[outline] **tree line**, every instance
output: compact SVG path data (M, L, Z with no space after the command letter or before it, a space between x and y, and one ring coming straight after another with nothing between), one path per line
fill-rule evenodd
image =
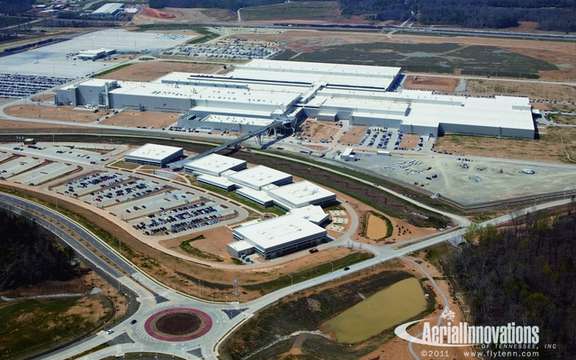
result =
M576 207L569 213L555 218L530 216L521 220L502 230L491 227L481 229L468 234L469 239L474 237L473 245L466 246L458 252L443 260L444 273L455 283L455 288L463 291L474 323L480 325L504 325L511 322L521 325L536 325L540 327L540 344L558 344L558 350L544 351L542 345L539 359L571 359L576 351L576 303L573 298L576 284Z
M460 26L474 28L504 28L518 26L520 21L533 21L538 23L540 29L555 31L576 31L576 0L390 0L386 1L376 0L339 0L343 14L352 15L368 15L377 20L397 20L402 21L412 18L423 24L428 24Z
M0 250L0 291L10 290L20 287L32 285L51 280L65 281L71 279L77 275L77 269L72 262L74 255L71 249L61 246L54 235L24 216L0 209Z
M11 0L0 0L0 14L7 15L16 15L29 10L34 3L35 0L17 0L19 1Z

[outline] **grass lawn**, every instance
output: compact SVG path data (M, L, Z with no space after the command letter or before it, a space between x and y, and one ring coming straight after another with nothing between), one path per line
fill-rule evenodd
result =
M301 53L297 55L292 52L286 52L276 57L283 60L322 62L385 66L400 66L409 71L420 72L445 73L453 73L457 70L461 70L462 74L511 77L539 78L539 71L552 70L557 70L556 66L543 60L516 53L505 49L489 46L464 46L454 43L426 44L404 44L373 42L330 46L324 47L312 52Z
M78 308L83 306L80 298L69 298L65 299L27 300L0 305L0 359L10 360L28 357L43 350L53 347L58 344L73 340L96 329L105 321L106 315L99 316L91 314L92 310L87 310L85 315L79 314ZM75 311L70 310L76 307Z
M271 292L284 287L311 279L331 272L332 270L336 271L350 265L372 258L374 254L362 252L350 254L342 258L307 269L287 275L281 277L271 281L252 285L244 285L245 288L252 290L259 290L263 293Z

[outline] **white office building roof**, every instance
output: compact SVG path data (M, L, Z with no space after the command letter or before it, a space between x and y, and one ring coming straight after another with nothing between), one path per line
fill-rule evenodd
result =
M241 253L249 250L254 248L254 245L246 241L241 240L239 241L234 241L228 244L227 246L231 248L237 253Z
M261 251L265 251L281 247L285 245L305 239L321 236L327 234L325 229L307 220L295 215L286 215L257 223L238 227L233 231L240 237L252 244Z
M334 193L308 181L300 181L292 184L279 187L276 189L269 191L270 196L277 200L286 207L291 208L303 207L312 204L317 204L335 199L336 195Z
M317 225L327 220L328 216L320 206L313 205L309 205L304 207L292 209L289 213L291 215L297 216L307 220Z
M125 5L121 3L106 3L91 13L94 14L100 15L109 14L113 14L121 9Z
M256 59L246 64L236 66L236 68L229 76L236 78L244 78L279 81L314 84L322 84L338 86L353 86L383 88L385 89L389 87L401 70L399 67L390 67L321 63L287 61Z
M240 168L246 166L246 161L243 160L217 154L212 154L193 160L185 164L185 169L204 174L219 176L229 170Z
M197 180L200 182L228 190L235 186L235 184L231 182L227 179L224 177L215 176L203 174L197 177Z
M292 182L292 175L261 165L259 165L233 174L228 177L232 182L258 190L267 185L276 183L287 182Z
M237 188L236 193L253 201L257 202L258 204L265 205L271 204L273 202L273 198L269 196L267 192L253 189L246 187L242 187L238 189Z
M129 153L125 155L127 157L153 161L161 161L183 151L182 148L170 146L154 144L148 143Z

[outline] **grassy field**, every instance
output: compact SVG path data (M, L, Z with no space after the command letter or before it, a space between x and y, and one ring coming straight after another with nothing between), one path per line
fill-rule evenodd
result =
M94 312L94 302L88 307L85 300L77 298L69 298L65 299L35 300L28 300L0 305L0 359L13 360L27 357L46 349L71 340L95 330L108 318L109 313L99 314ZM91 301L101 301L96 298Z
M287 60L338 63L385 66L400 66L408 71L419 72L444 73L454 73L458 71L462 74L537 78L539 71L556 70L556 66L543 60L516 53L506 49L496 47L471 45L467 46L454 43L424 44L414 44L382 43L374 42L329 46L310 52L295 53L290 51L280 54L277 58Z
M370 211L363 217L361 226L362 232L362 236L366 237L370 239L378 241L382 241L392 236L393 232L393 226L390 220L385 216L381 214Z
M204 239L203 234L194 238L187 240L181 242L179 246L182 250L191 255L195 257L211 261L222 262L224 261L220 256L203 251L195 247L191 243L194 241Z
M398 282L380 291L363 301L350 308L326 322L325 327L329 332L333 333L338 342L345 343L358 343L366 340L396 325L414 317L426 309L427 303L421 286L418 280L414 278L410 278Z
M370 253L366 253L354 253L346 256L340 259L335 260L330 263L325 263L312 268L293 273L289 276L287 275L268 282L251 285L244 285L245 288L252 290L260 290L263 294L266 293L271 292L284 287L311 279L328 273L334 270L335 271L356 263L369 259L374 256Z
M339 16L339 9L337 1L293 1L291 2L244 8L240 10L242 19L244 21L273 20L298 19L316 19L333 18Z

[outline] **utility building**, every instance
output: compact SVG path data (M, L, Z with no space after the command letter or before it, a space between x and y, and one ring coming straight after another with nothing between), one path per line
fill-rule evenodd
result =
M147 164L158 166L163 166L170 162L178 159L183 156L183 149L178 147L154 144L146 144L124 156L125 161Z

